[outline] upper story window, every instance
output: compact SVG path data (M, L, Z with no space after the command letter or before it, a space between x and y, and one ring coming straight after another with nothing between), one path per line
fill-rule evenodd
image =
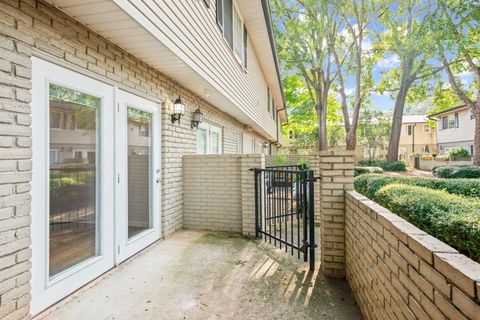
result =
M429 125L424 125L424 132L426 133L430 133L431 130Z
M441 119L441 125L442 123L441 129L444 130L454 128L458 128L459 126L459 118L458 113L454 113L456 114L452 114L445 116L444 115Z
M407 135L410 135L408 136L412 135L412 127L413 126L409 125L406 127L406 131Z
M243 22L243 20L237 7L234 0L217 0L216 13L217 11L217 23L222 31L226 41L232 50L236 58L245 69L247 68L247 32Z

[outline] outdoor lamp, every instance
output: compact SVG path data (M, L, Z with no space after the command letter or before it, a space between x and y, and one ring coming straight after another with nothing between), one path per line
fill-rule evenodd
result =
M178 99L176 99L173 105L173 115L172 113L171 118L173 125L177 120L180 124L180 122L181 117L185 114L185 107L179 95Z
M193 115L191 123L191 128L198 128L199 124L203 121L203 114L199 108L197 108Z

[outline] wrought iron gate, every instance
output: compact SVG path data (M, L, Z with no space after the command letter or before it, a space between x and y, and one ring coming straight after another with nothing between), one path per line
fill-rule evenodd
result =
M264 169L257 168L253 169L255 176L255 213L256 237L262 237L267 242L279 248L303 258L305 262L310 261L310 270L314 271L315 261L315 250L314 201L314 172L303 165L294 165L290 166L282 166L268 167Z

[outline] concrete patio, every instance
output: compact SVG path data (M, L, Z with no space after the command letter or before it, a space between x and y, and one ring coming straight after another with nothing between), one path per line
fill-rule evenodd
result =
M100 279L80 290L36 318L39 319L234 319L360 319L361 317L346 281L341 279L328 279L317 273L308 273L308 265L258 240L252 240L228 234L185 230L176 233L169 239L155 244L143 252L106 274Z

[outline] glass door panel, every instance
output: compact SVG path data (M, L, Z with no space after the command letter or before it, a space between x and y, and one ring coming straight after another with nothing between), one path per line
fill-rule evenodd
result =
M133 107L127 107L128 137L128 201L128 240L140 233L151 228L152 224L151 213L151 179L152 175L151 168L151 146L152 140L150 136L152 117L151 113L137 109Z
M97 174L98 166L96 156L87 157L88 153L95 155L99 153L98 139L101 98L89 95L61 86L49 84L50 146L49 185L49 276L52 277L98 254L97 237L98 230L97 217L98 210L97 205ZM73 149L81 149L86 151L80 152Z
M160 108L158 104L127 92L117 90L118 106L116 117L116 161L117 177L116 200L116 232L117 250L116 260L118 264L160 238L160 112Z

